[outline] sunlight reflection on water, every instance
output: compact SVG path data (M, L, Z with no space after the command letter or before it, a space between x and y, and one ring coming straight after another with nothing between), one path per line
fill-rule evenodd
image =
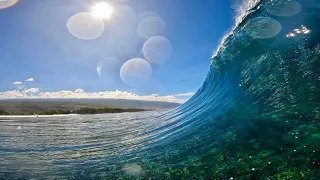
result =
M80 161L89 163L102 160L106 157L110 157L110 161L106 165L112 166L123 162L120 160L111 162L115 155L132 151L147 144L142 143L146 140L147 136L143 136L143 133L156 128L162 123L151 117L164 113L160 111L154 111L153 112L92 115L46 116L41 116L37 117L33 116L24 117L0 116L0 172L14 171L19 170L16 175L21 173L24 177L33 176L36 174L41 175L57 172L61 168L72 169L73 163ZM133 175L141 173L143 169L137 164L129 164L125 163L122 165L124 172Z

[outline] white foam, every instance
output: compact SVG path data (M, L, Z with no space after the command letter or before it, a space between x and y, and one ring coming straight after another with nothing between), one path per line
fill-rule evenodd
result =
M243 1L236 1L238 2L234 3L233 8L235 12L235 16L234 21L235 23L231 29L225 34L221 40L219 45L217 47L212 56L213 59L221 49L224 48L223 45L226 39L232 34L235 29L243 20L250 12L249 10L256 6L261 0L245 0Z

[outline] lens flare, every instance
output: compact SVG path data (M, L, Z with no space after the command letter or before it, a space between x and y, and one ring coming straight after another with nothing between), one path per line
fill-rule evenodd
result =
M83 12L75 15L70 18L67 23L67 27L70 33L76 37L80 39L89 40L95 39L102 35L104 31L104 24L101 19L94 18L91 13Z
M150 65L146 60L140 58L136 58L128 61L123 64L120 70L120 76L123 82L128 85L135 87L146 85L146 84L150 79L152 73L152 69Z
M140 165L136 164L126 164L123 168L123 170L126 174L131 175L137 175L141 174L142 170L142 167Z
M268 4L267 4L266 8L269 13L275 16L285 17L292 16L297 14L301 11L301 7L300 3L294 0L290 0L292 1L272 1Z
M166 38L161 36L156 36L151 38L146 41L143 47L143 54L144 56L150 63L159 64L166 62L170 57L172 53L172 45L170 41Z
M0 10L3 9L8 8L16 4L19 0L0 0Z
M252 19L246 24L244 28L247 33L252 37L256 39L266 39L271 38L277 35L281 30L281 24L276 20L269 17L259 17Z
M95 17L103 19L109 19L113 13L113 9L109 4L102 2L95 4L92 8L92 13Z
M141 37L145 38L149 38L154 36L161 35L165 29L165 23L161 18L157 17L148 17L144 19L139 23L139 25L137 29L137 34Z
M122 65L122 62L117 58L112 57L108 57L106 58L105 58L99 62L96 68L96 70L100 80L101 80L100 82L107 86L108 86L108 88L114 87L114 85L117 85L120 80L121 83L121 80L119 76L119 72Z

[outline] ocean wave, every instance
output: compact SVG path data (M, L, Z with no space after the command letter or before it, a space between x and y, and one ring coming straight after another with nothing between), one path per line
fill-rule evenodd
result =
M320 103L320 27L319 0L300 1L294 0L268 0L256 1L245 1L244 6L239 6L239 14L234 28L223 40L213 57L206 80L194 96L184 104L169 112L150 112L144 113L83 116L33 119L20 118L8 120L0 120L0 177L15 179L23 177L27 179L47 177L55 179L316 179L320 179L319 167Z

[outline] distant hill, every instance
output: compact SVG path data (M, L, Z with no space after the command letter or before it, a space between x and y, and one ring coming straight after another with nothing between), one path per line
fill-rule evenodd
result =
M171 109L176 107L181 104L175 103L164 102L150 101L128 100L116 99L23 99L19 100L18 98L14 100L0 100L0 109L10 113L17 112L23 113L24 112L30 112L35 113L44 112L50 110L62 110L66 111L67 110L72 111L87 107L88 108L111 108L134 109L144 109L148 110L153 109Z

